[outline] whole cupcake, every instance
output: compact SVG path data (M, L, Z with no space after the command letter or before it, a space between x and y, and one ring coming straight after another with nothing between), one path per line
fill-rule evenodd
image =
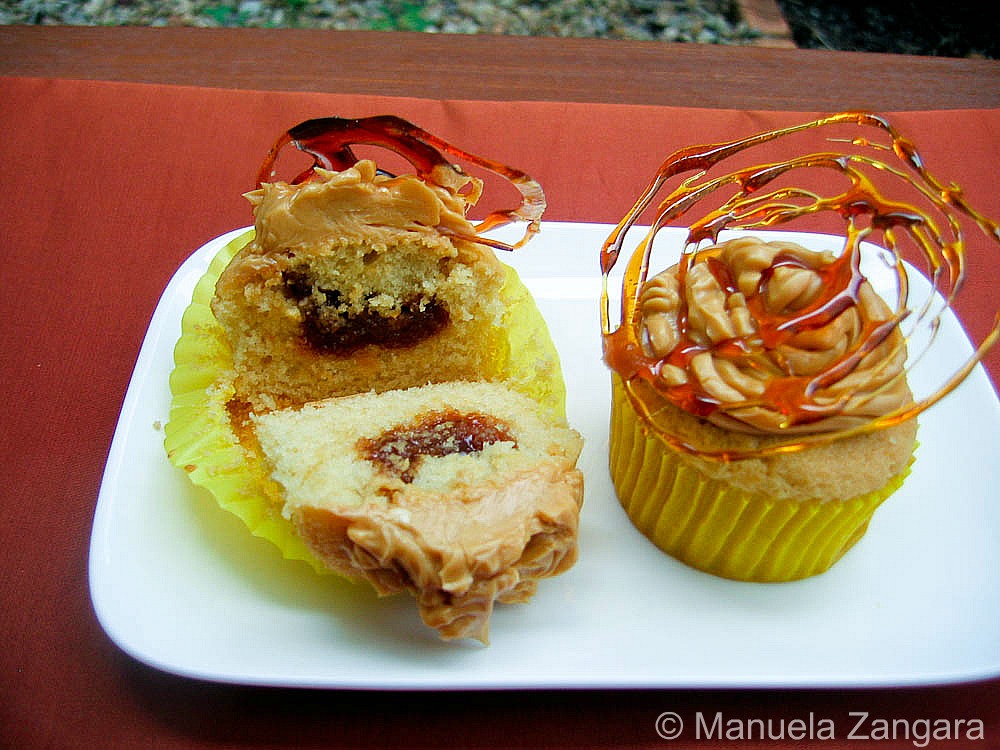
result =
M612 372L610 471L619 500L634 525L667 553L697 569L731 579L766 582L799 580L828 570L864 535L876 508L904 483L916 448L917 415L952 389L970 365L934 392L915 397L906 381L914 349L927 345L919 331L933 329L955 290L941 284L929 300L912 308L902 239L909 239L928 266L954 281L964 259L964 244L956 221L942 223L958 237L943 232L935 214L971 216L987 233L994 225L961 202L924 188L943 188L926 170L915 151L884 119L865 113L847 113L730 143L683 149L666 161L645 193L607 241L601 255L606 284L601 303L605 359ZM876 153L906 154L910 175L868 155L808 151L783 161L724 169L726 160L810 129L876 127L891 143ZM834 251L761 236L762 229L826 211L844 219L843 245ZM657 205L655 219L623 272L620 321L612 321L610 279L629 231L670 178L694 172ZM867 176L867 170L888 171L930 201L931 209L891 198ZM843 193L789 185L789 176L819 166L847 179ZM656 268L652 245L669 242L668 235L678 238L679 259L665 268ZM878 293L861 268L887 269L894 282ZM678 233L659 232L703 202L711 204ZM871 140L853 137L842 142L871 148ZM869 245L879 232L885 233L880 245ZM988 341L973 356L975 362L984 354Z

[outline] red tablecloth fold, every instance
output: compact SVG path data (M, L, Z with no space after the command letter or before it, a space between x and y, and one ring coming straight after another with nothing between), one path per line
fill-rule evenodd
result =
M524 169L545 185L551 221L616 222L667 154L684 145L722 140L794 123L818 113L783 113L546 102L437 101L369 96L264 92L30 79L0 79L0 151L3 294L0 298L0 366L7 398L0 438L8 483L2 504L0 598L0 740L18 747L135 746L146 740L159 747L207 746L227 735L268 742L300 733L310 747L323 744L327 699L307 698L303 711L294 710L295 693L283 701L254 692L196 685L150 672L129 662L103 636L90 611L85 570L89 529L106 453L143 333L160 293L182 259L208 239L251 221L242 193L251 188L261 158L279 133L310 116L398 114L464 148ZM961 183L973 206L1000 218L996 173L1000 158L1000 111L899 112L892 119L919 145L934 173ZM610 712L602 732L592 719L570 726L575 703L563 697L527 714L528 727L556 745L564 740L579 747L654 740L649 727L633 728L670 696L694 711L692 694L641 694L633 710L628 693L606 705L594 698L581 699L595 716ZM989 743L1000 739L995 682L983 686L868 694L869 705L914 716L931 705L935 716L983 716ZM972 299L962 310L977 339L991 324L1000 272L994 268L971 284ZM489 738L473 725L497 728L486 700L471 699L456 720L477 743L511 744L498 734ZM704 700L726 701L748 716L752 704L781 716L776 696L720 694ZM362 698L329 699L375 722L391 720ZM581 248L579 262L597 267L597 248ZM259 711L270 712L289 735L268 727ZM996 353L989 362L995 383L1000 370ZM816 701L840 701L834 694L814 693ZM446 720L439 715L431 729L443 734ZM510 697L507 703L525 709L529 702ZM391 730L397 740L406 736L402 724ZM354 726L353 739L365 737L365 729ZM422 718L404 710L414 726ZM799 697L796 710L810 707Z

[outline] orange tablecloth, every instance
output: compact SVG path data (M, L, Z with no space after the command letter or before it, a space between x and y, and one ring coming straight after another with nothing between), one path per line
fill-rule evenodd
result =
M429 746L452 739L465 746L661 746L652 725L659 712L728 709L733 716L807 716L814 707L847 720L852 709L911 719L923 716L978 717L986 721L986 745L1000 741L1000 683L886 691L644 691L613 694L333 695L211 685L175 678L138 665L117 651L100 629L90 609L86 578L89 529L107 451L140 343L160 293L182 259L208 239L251 221L242 193L251 187L259 161L278 133L309 116L397 113L469 150L526 169L546 187L551 221L617 222L664 156L683 145L722 140L800 121L814 113L774 113L545 102L439 101L346 95L262 92L30 79L0 79L0 171L6 184L0 214L4 258L0 358L6 395L0 432L7 483L2 504L0 602L0 745L15 747L172 747L359 744ZM993 217L1000 216L995 170L1000 161L1000 111L897 113L893 119L919 146L936 174L959 181L973 205ZM978 339L990 327L1000 273L995 268L971 284L972 299L962 309L966 325ZM580 264L597 264L596 248L581 248ZM995 383L1000 375L996 353L988 362Z

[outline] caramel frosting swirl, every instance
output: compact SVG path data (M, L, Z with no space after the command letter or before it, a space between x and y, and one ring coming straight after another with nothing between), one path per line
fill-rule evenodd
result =
M827 378L828 374L862 345L868 332L894 320L892 311L865 280L857 285L856 301L837 314L812 326L788 326L786 335L774 335L774 321L805 319L810 309L824 300L825 272L836 266L837 258L831 253L812 252L794 243L742 237L707 248L682 270L678 265L649 278L640 292L640 310L645 353L661 362L656 376L662 388L687 393L695 410L700 403L708 421L731 430L776 434L791 431L816 432L843 429L895 410L910 400L904 373L906 352L899 332L895 327L843 377ZM797 421L794 405L785 404L790 396L804 402L808 393L809 411Z

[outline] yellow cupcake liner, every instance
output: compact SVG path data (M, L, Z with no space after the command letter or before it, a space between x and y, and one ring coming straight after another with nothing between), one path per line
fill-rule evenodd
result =
M288 559L305 561L319 572L330 573L295 532L293 524L281 514L280 495L256 453L243 447L231 424L228 404L234 395L232 350L210 307L217 280L236 253L254 237L251 229L226 244L216 255L193 290L192 299L181 319L181 335L174 348L174 367L168 380L172 396L170 417L165 429L164 445L170 462L186 472L192 483L207 490L221 507L239 517L253 534L274 543ZM565 388L559 358L546 324L531 295L513 269L506 265L506 282L501 294L506 310L504 321L509 343L503 374L507 384L537 401L543 412L559 423L565 423Z
M724 578L758 582L780 582L806 578L826 571L863 536L874 513L881 503L899 488L909 473L909 466L878 490L843 501L773 498L741 490L706 475L647 432L625 396L618 378L614 377L610 443L610 470L620 503L635 526L662 550L692 567Z

